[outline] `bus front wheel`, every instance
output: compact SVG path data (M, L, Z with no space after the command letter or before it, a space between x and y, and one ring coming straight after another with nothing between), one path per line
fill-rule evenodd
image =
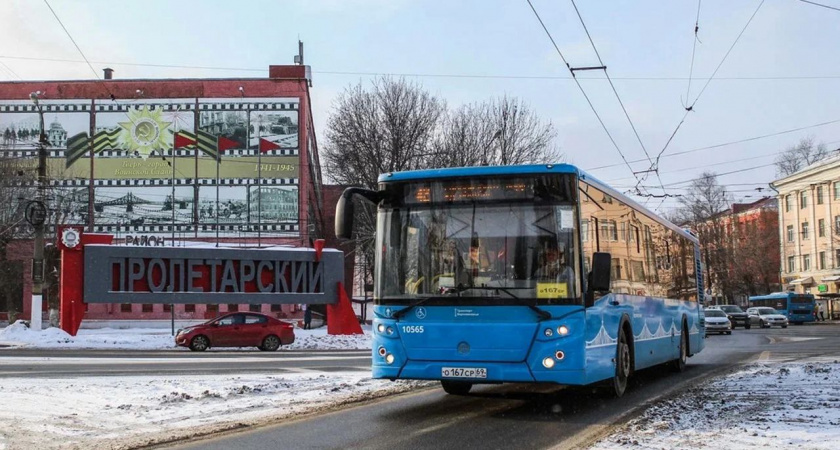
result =
M457 381L441 380L441 384L443 389L447 394L454 395L464 395L468 394L472 387L472 383Z
M613 395L620 398L626 390L631 370L631 362L630 347L625 333L623 330L619 332L616 352L615 365L616 372L613 378Z

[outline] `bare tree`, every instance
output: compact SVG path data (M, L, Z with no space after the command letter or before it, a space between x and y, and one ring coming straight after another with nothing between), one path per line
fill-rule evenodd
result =
M738 292L747 296L768 294L780 288L779 283L779 248L778 213L774 208L760 208L757 212L745 217L733 217L734 228L733 233L733 260L731 264L733 271L733 281Z
M678 221L691 226L697 234L700 241L702 258L705 266L707 285L729 298L734 293L731 269L732 255L731 226L727 211L732 200L725 187L720 185L715 174L710 172L704 172L701 176L693 181L687 193L679 199L681 206L678 211Z
M827 157L829 152L825 144L822 143L815 145L813 137L808 137L800 140L798 144L789 147L781 154L776 158L775 163L777 170L777 176L784 177L790 175L810 165Z
M29 182L33 181L33 172L25 160L15 157L7 157L5 152L0 152L0 309L8 313L9 321L13 322L21 311L18 304L22 295L23 283L23 262L15 259L10 253L10 243L14 240L24 237L24 204L27 199L34 197L34 191Z
M483 165L512 165L534 163L559 162L563 157L553 144L556 137L556 131L551 122L542 121L528 104L518 99L505 96L482 103L465 105L448 114L442 128L438 146L440 152L434 155L434 165L438 167L453 167Z
M359 185L371 188L376 186L379 174L423 167L435 137L439 121L445 110L445 102L427 92L419 85L400 79L384 77L373 82L368 90L361 83L345 90L335 102L334 111L328 120L324 158L328 174L338 184Z

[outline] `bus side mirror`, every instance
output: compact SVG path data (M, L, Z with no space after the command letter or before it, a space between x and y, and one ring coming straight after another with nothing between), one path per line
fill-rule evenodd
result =
M605 292L610 290L611 280L611 254L604 252L594 252L592 262L592 270L588 275L587 290L585 294L585 306L590 307L594 305L594 296L595 292Z
M361 188L350 187L346 189L341 195L336 206L335 229L336 236L341 239L352 239L352 235L354 218L354 209L353 198L358 195L376 204L380 200L381 196L379 192Z

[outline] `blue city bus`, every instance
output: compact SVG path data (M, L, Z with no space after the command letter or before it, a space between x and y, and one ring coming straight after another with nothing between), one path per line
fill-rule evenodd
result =
M779 311L788 317L789 322L796 324L802 324L805 322L814 322L815 297L810 294L798 294L794 292L778 292L767 295L749 297L749 303L750 307L756 307L760 306L773 308Z
M637 370L666 363L679 372L685 369L686 358L704 349L705 329L701 312L703 283L697 238L570 164L456 168L381 174L377 191L348 187L337 204L336 233L341 238L353 237L354 198L376 204L373 343L373 378L439 380L446 393L464 395L476 384L551 382L570 386L602 382L617 396L624 394L628 379Z

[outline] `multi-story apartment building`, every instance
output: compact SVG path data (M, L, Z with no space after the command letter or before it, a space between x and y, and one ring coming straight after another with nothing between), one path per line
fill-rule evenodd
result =
M832 157L809 166L793 174L775 181L771 185L778 191L781 275L785 289L816 295L821 308L833 317L840 314L840 261L840 157Z

